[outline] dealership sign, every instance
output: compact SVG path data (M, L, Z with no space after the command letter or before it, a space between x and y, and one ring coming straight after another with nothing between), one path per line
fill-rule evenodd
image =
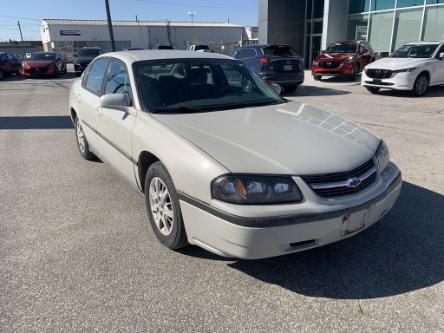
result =
M81 35L81 31L79 30L60 30L60 35L65 36L79 36Z

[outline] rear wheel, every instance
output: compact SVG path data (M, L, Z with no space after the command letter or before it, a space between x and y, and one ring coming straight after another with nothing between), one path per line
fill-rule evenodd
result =
M376 87L369 87L367 86L366 88L369 92L373 94L377 94L380 90L380 88Z
M321 81L322 77L321 75L313 75L313 79L316 81Z
M293 93L298 89L298 85L292 85L288 86L285 86L284 88L284 92L287 93Z
M157 238L162 244L171 249L178 249L188 245L185 229L182 218L178 197L172 180L168 172L161 162L156 162L149 167L145 179L145 200L149 221L154 232Z
M416 78L412 92L413 95L419 97L419 96L423 96L426 92L428 88L429 84L429 78L427 74L426 73L422 73Z

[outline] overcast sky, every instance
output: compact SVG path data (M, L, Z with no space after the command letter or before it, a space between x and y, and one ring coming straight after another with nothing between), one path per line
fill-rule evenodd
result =
M112 18L116 20L135 20L136 14L139 20L164 20L169 19L175 21L190 21L189 11L196 12L195 21L225 22L229 19L231 23L250 26L258 24L258 0L136 0L110 0ZM105 12L104 0L18 0L3 2L0 14L0 40L20 39L17 20L21 23L24 39L40 39L39 25L42 18L91 19L106 19Z

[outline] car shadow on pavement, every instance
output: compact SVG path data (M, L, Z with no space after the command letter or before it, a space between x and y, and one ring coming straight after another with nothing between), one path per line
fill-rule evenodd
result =
M374 226L357 236L331 245L296 254L263 260L247 261L238 261L228 264L228 266L267 283L275 284L297 293L314 297L325 297L339 299L364 299L397 295L434 285L444 280L444 196L404 181L402 193L398 202L389 214Z
M68 129L73 128L73 124L71 118L68 116L7 116L3 117L0 117L0 130L12 130L35 129Z
M351 94L349 93L351 92L342 90L336 89L326 88L314 86L302 85L293 93L285 93L284 96L327 96L342 95Z

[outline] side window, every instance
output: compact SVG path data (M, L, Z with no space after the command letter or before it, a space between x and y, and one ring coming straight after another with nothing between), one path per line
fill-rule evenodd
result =
M103 80L107 66L108 62L108 58L102 58L97 60L93 63L88 71L84 80L84 87L89 90L96 95L100 95Z
M118 60L112 60L108 74L106 77L105 90L104 94L109 94L120 93L127 94L132 101L131 85L130 87L129 75L125 64Z
M242 48L244 49L240 49L238 53L236 55L236 59L243 59L252 58L256 57L256 50L255 50L251 48Z

